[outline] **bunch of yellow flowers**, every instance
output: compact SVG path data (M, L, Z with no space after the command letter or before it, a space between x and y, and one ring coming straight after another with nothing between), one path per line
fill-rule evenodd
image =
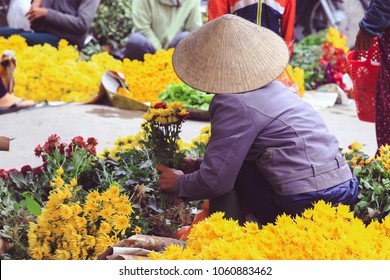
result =
M288 74L297 85L298 86L299 94L302 98L304 96L305 90L304 81L305 83L304 76L304 70L297 66L293 68L290 64L286 67L286 70Z
M84 203L80 202L79 197L77 197L77 180L73 179L69 184L65 184L60 175L57 175L56 179L51 184L54 188L49 197L46 205L37 219L37 223L30 223L29 231L28 235L29 247L28 251L33 259L79 260L94 259L109 247L117 243L124 236L125 232L130 226L130 219L133 209L128 197L124 195L120 195L120 189L118 185L112 184L109 189L101 193L94 191L88 194Z
M348 53L349 49L347 45L347 38L346 36L341 34L340 31L333 27L329 27L328 31L326 35L326 42L327 42L335 47L343 50L345 54Z
M180 123L184 122L187 118L189 114L185 108L182 108L182 102L163 103L155 103L150 106L148 110L142 117L148 122L155 121L163 125L167 125L180 122Z
M243 226L239 226L237 221L224 219L223 213L218 212L213 214L208 218L195 225L191 231L185 248L178 246L170 245L163 253L151 252L149 258L160 260L164 259L177 260L191 259L210 260L232 260L236 259L251 260L265 259L270 260L337 260L390 259L390 217L385 218L382 223L373 222L367 226L351 212L348 206L342 205L334 207L320 200L313 208L307 210L300 216L292 217L284 214L279 216L274 224L266 224L260 230L256 223L248 222Z
M193 138L191 142L189 143L186 142L180 139L178 141L179 151L180 151L195 157L203 156L206 146L209 141L211 134L211 125L209 124L203 127L200 132L199 136Z
M377 161L381 161L382 165L386 171L390 173L390 145L386 145L388 144L384 145L379 148L379 152L376 158Z

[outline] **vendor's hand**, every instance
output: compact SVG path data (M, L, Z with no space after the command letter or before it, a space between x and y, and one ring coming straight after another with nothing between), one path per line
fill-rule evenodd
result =
M31 7L40 7L42 3L42 0L35 0L31 1L32 3L31 2Z
M373 39L374 37L372 35L368 34L361 30L359 30L357 35L356 37L355 46L355 50L365 50L365 51L371 48L373 44Z
M183 166L182 170L184 173L185 174L194 173L192 172L196 171L196 162L197 160L193 158L187 157L183 159Z
M27 16L28 20L31 22L40 18L42 18L46 16L48 12L48 10L47 8L37 7L32 6L28 12L26 16Z
M182 171L174 169L175 168L169 168L163 165L160 164L156 166L156 168L160 173L160 184L159 184L161 192L174 192L174 186L176 178L184 174Z

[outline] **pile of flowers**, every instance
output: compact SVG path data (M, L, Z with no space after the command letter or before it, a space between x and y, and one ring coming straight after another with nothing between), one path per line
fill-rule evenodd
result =
M193 226L185 247L174 245L167 247L163 253L150 252L151 259L158 260L257 260L265 259L270 260L376 260L380 259L385 260L390 259L390 217L385 218L382 223L372 222L367 226L350 211L349 206L341 205L334 207L320 200L311 209L307 209L301 216L292 217L284 214L279 216L275 223L264 225L260 230L256 223L248 222L243 226L239 226L238 222L230 219L224 219L223 213L218 212L213 214L208 218Z
M28 47L23 38L15 34L8 39L0 38L0 52L9 49L14 50L17 63L15 74L15 94L22 98L35 100L39 102L44 101L85 102L89 101L92 97L98 93L102 74L107 70L114 70L118 71L122 70L122 63L105 53L98 54L93 56L90 61L84 61L80 59L80 54L74 46L70 46L65 40L61 40L57 48L47 44Z
M68 184L64 183L61 177L63 171L62 169L52 183L53 188L46 204L41 213L37 218L37 223L30 223L28 238L29 246L28 251L33 259L81 260L90 259L94 259L109 247L117 243L125 237L126 229L130 228L130 218L133 211L128 197L124 195L120 195L120 188L116 185L112 185L109 189L102 193L95 191L89 193L84 200L78 192L81 188L77 186L77 181L75 178Z
M23 38L17 34L6 39L0 36L0 54L7 50L14 50L17 66L14 74L16 82L15 94L23 98L37 101L90 102L98 94L103 73L109 70L124 73L131 92L124 92L122 88L118 93L142 102L159 102L158 95L169 83L178 83L179 79L173 70L171 60L173 49L159 51L155 54L146 54L144 62L126 59L122 61L117 60L106 52L95 54L87 61L83 59L75 47L68 44L66 40L61 40L57 49L49 44L42 45L28 46Z
M348 72L346 60L346 55L350 49L347 46L347 40L346 36L341 34L338 30L330 26L328 29L308 36L294 46L294 51L293 56L290 62L293 67L300 67L304 72L304 82L306 90L310 90L317 89L319 86L332 83L336 84L346 91L347 89L343 81L343 75Z
M123 72L125 75L126 84L129 86L130 92L126 91L122 88L120 88L118 93L141 102L150 102L155 103L161 100L157 97L170 83L179 83L180 81L173 69L172 60L173 48L166 50L160 50L153 54L145 54L143 62L136 60L123 59Z

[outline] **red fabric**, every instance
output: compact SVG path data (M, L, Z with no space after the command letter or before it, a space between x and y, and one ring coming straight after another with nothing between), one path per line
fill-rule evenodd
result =
M283 15L282 13L281 29L283 37L286 42L288 46L291 58L293 51L293 46L295 37L294 35L294 31L296 8L296 0L272 0L280 5L280 6L285 8ZM216 18L225 14L234 13L234 5L241 0L209 0L208 5L208 20L210 21Z

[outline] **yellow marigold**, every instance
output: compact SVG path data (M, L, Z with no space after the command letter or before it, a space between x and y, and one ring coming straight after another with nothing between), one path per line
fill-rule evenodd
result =
M332 260L336 259L345 260L354 259L358 260L369 259L389 259L390 255L390 216L381 223L375 222L366 227L360 219L354 217L353 213L348 210L348 206L342 205L333 208L330 203L320 201L311 208L307 210L300 216L293 217L284 214L279 216L275 223L266 225L259 229L254 224L248 223L241 227L236 222L224 219L222 213L214 213L208 218L194 225L191 231L185 248L170 245L162 254L152 253L148 255L152 259L247 259L294 260L301 259Z
M123 231L130 227L130 221L128 217L124 215L114 215L113 218L114 228L119 231Z
M356 142L353 142L347 147L351 150L355 152L361 151L363 149L363 145L359 142L355 141Z
M135 234L141 234L142 230L142 228L138 226L137 226L131 231Z
M332 45L336 48L342 49L345 52L343 53L348 53L349 49L347 45L347 38L346 36L341 34L340 31L335 28L331 27L329 27L326 37L326 41Z

